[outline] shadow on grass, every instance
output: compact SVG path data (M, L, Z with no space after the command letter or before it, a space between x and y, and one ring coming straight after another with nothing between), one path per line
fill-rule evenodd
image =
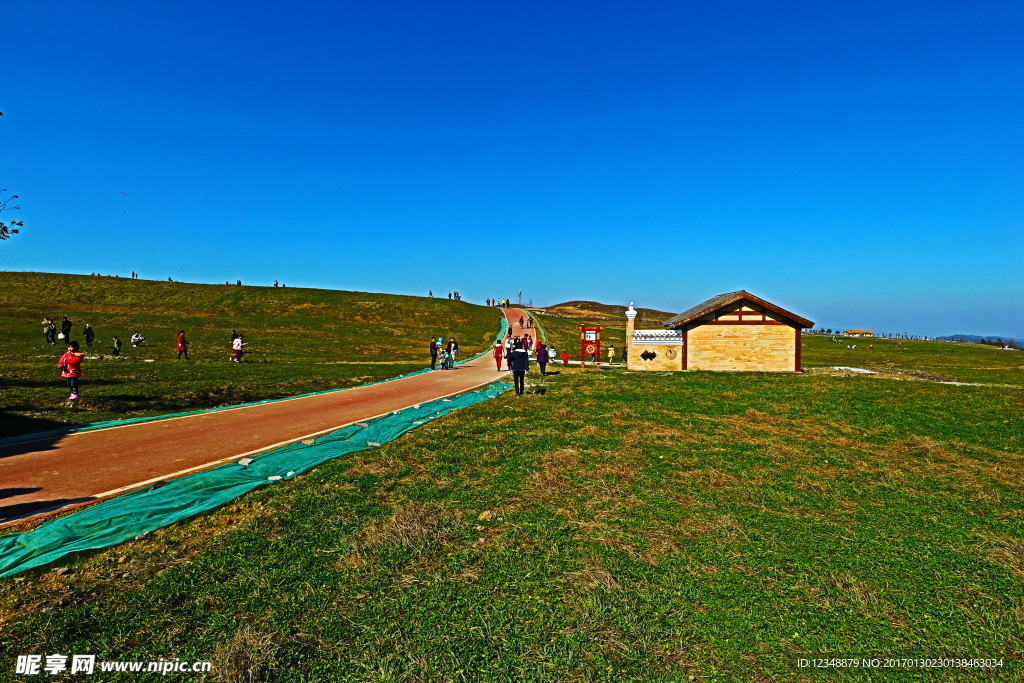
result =
M25 440L31 439L34 445L26 450L22 448L19 452L47 449L66 434L75 429L67 423L50 419L31 417L6 410L0 410L0 436L18 438L18 443L4 445L0 443L0 458L16 454L16 447ZM56 432L60 432L35 439L32 439L32 434L43 432ZM8 485L14 482L3 482Z
M25 388L55 388L63 391L65 387L63 380L59 377L54 380L0 380L0 388L12 388L16 387ZM91 379L82 382L83 386L86 384L96 386L110 386L124 383L125 380L115 379Z

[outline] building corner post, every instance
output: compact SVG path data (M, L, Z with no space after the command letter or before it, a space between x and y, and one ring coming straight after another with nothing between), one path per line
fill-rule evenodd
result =
M631 348L635 327L635 319L637 315L637 311L633 307L633 302L630 302L629 308L625 312L625 316L627 320L626 327L626 335L624 353L626 360L627 371L634 360Z

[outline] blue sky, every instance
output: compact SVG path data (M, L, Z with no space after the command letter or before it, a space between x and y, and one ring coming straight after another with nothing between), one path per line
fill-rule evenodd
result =
M743 288L823 325L926 334L975 333L1024 337L1024 49L1020 40L1024 3L1015 2L607 2L433 3L411 2L35 2L4 3L4 84L0 92L0 186L20 195L24 233L0 245L0 269L127 274L134 269L147 278L321 287L410 294L459 290L468 301L506 295L548 304L579 298L681 311L715 294Z

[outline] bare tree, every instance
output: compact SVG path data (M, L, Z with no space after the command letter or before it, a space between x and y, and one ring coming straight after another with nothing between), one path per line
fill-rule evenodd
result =
M18 233L20 228L23 227L23 221L11 219L8 223L0 220L0 241L9 239L13 235ZM22 208L16 205L12 206L11 202L20 198L17 194L9 197L5 197L7 190L4 189L0 191L0 214L6 211L20 210Z

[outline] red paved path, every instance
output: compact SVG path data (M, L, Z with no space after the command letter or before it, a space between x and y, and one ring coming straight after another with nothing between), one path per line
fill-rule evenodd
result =
M451 370L442 370L380 384L324 394L214 412L102 429L0 446L0 527L89 502L202 469L406 407L462 392L494 382L506 373L497 371L494 359L489 355ZM522 334L517 321L526 313L512 307L504 311L514 334Z

